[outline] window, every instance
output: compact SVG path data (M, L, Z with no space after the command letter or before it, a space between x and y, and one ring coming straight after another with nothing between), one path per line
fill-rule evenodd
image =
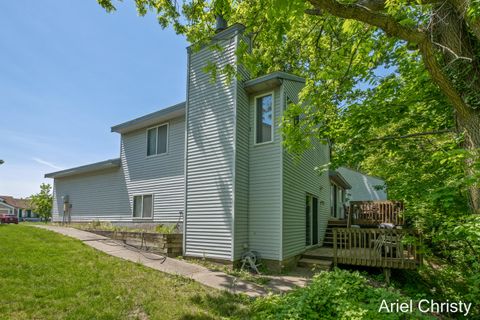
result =
M255 140L257 144L273 141L273 126L274 122L273 115L273 94L269 94L264 96L258 97L256 99L256 115L255 119L256 123L256 136Z
M152 218L153 214L153 196L151 195L139 195L133 197L133 217L136 218Z
M168 124L164 124L154 128L147 129L147 156L166 153L168 144Z
M289 97L286 97L286 106L287 110L288 110L292 109L295 104L294 103ZM297 127L300 121L300 116L298 115L292 115L293 124Z

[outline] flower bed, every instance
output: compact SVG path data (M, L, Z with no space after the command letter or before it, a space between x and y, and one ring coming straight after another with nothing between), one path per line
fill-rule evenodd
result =
M100 235L116 240L120 240L127 244L146 251L170 257L182 256L183 235L179 233L164 234L160 233L123 231L107 230L93 230L91 229L87 231Z

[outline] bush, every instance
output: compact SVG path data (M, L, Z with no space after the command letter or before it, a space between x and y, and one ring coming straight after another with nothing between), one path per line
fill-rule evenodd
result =
M164 225L160 224L155 227L155 232L162 234L171 234L175 232L176 225Z
M419 319L428 319L432 318L417 312L412 314L392 313L378 313L382 300L386 300L388 303L397 301L406 302L409 298L401 295L398 291L391 288L375 287L369 284L367 279L356 272L343 271L338 269L332 272L322 272L314 276L313 280L307 287L298 289L282 295L271 295L265 298L259 299L254 302L254 319L360 319L404 319L409 316Z

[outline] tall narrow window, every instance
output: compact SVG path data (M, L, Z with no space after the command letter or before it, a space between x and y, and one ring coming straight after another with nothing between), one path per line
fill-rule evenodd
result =
M256 98L256 144L270 142L273 140L273 127L274 121L273 116L273 95L269 94L261 97Z
M157 153L157 128L152 128L154 129L149 129L147 132L147 137L148 142L147 147L147 154L148 156L153 155Z
M152 195L144 195L143 198L142 218L151 218L152 216L153 210Z
M133 197L133 217L136 218L152 218L153 214L153 196L151 195L138 195Z
M142 196L134 196L133 207L133 217L141 218L142 216Z
M157 150L157 154L166 153L167 151L167 134L168 129L167 125L163 125L159 127L158 128Z
M149 156L158 154L162 154L167 152L168 142L168 124L163 124L163 125L153 128L147 130L147 155Z

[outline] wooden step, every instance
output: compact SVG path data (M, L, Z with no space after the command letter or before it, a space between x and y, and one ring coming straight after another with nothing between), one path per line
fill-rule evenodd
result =
M305 252L302 254L302 258L314 259L319 260L333 261L333 249L324 247L320 247L315 249L309 250Z
M331 270L333 263L332 261L326 260L315 259L307 258L301 258L298 262L298 266L303 267L320 269L321 270L327 270L325 271Z
M347 221L345 220L329 220L328 222L328 226L345 226L347 225Z

